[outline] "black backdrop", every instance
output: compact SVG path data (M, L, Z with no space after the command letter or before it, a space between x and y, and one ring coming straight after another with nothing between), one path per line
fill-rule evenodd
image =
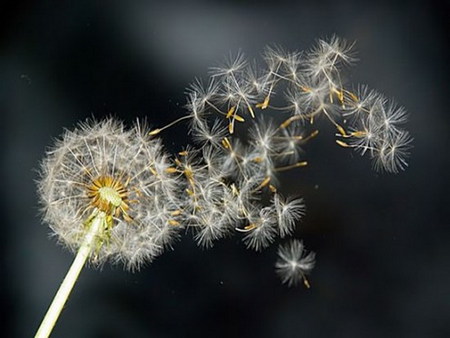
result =
M38 164L54 137L87 117L115 116L129 123L137 117L144 117L157 127L183 114L185 87L197 76L207 76L207 69L231 51L241 50L255 58L265 45L275 43L290 49L308 49L315 39L333 34L355 41L360 61L351 71L350 80L355 83L365 83L394 98L410 112L409 129L415 139L409 170L398 175L381 175L371 170L369 161L334 145L332 131L318 138L307 147L308 167L282 175L283 193L304 195L309 212L296 233L317 255L317 266L311 277L312 289L283 287L274 272L275 246L258 255L245 249L238 236L218 242L212 250L197 249L189 234L162 256L138 273L128 273L119 266L106 266L101 270L85 269L54 332L54 337L442 337L450 337L450 223L444 210L448 209L449 128L448 107L448 31L444 29L450 9L442 2L425 1L393 2L323 1L242 1L130 2L71 1L20 1L2 5L0 52L0 102L2 149L2 185L1 260L2 332L9 337L32 337L73 257L48 237L49 229L40 222L34 181ZM179 125L163 136L168 150L175 151L188 142L187 125Z

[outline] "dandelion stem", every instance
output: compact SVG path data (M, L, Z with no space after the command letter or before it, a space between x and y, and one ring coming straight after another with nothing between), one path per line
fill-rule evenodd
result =
M96 239L99 232L100 232L106 221L106 216L104 212L99 212L92 220L88 231L82 244L79 249L77 254L59 289L54 298L34 338L44 338L48 337L52 331L77 279L88 257L89 257L96 245Z

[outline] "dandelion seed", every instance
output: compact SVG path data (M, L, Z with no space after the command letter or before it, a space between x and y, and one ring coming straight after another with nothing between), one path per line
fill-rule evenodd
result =
M279 247L278 252L279 258L275 265L277 274L279 275L283 282L289 286L294 286L298 284L303 280L304 284L309 288L309 283L305 276L314 268L315 262L315 253L313 252L305 253L303 242L293 239L285 245Z
M240 50L234 57L230 52L230 54L223 64L215 67L210 67L210 72L213 77L229 76L237 73L243 70L247 63L245 56Z
M247 229L249 229L243 240L247 247L256 251L260 251L265 248L269 246L274 240L276 235L276 220L273 214L269 208L264 208L259 211L255 209L253 213L249 218L250 224Z
M409 155L412 139L408 132L404 131L400 131L399 133L387 140L383 142L379 149L377 149L377 153L374 162L374 166L376 170L384 170L391 173L397 173L402 170L404 170L408 165L406 159Z
M297 221L298 221L304 216L305 212L305 205L302 198L298 199L285 200L278 194L274 194L272 201L273 207L277 218L279 230L280 237L282 238L288 235L291 235L295 227Z
M305 70L307 74L316 79L326 79L331 87L340 87L340 80L338 73L340 65L345 64L351 64L356 60L353 55L353 47L354 43L349 43L346 41L335 36L333 36L328 40L319 40L315 47L307 54L307 61Z

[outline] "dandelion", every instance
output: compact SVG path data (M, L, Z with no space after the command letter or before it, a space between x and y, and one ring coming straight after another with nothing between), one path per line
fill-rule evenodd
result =
M82 123L73 131L66 131L42 163L39 187L44 221L49 224L58 241L78 254L38 331L37 337L48 336L85 262L97 266L106 262L123 263L126 268L134 270L151 261L173 243L182 229L189 229L199 246L209 248L219 239L239 233L247 249L261 251L280 238L288 238L295 233L298 222L304 217L306 207L302 198L283 197L277 177L283 172L307 166L303 146L319 135L320 123L330 123L336 130L336 144L370 157L376 170L394 173L406 169L412 138L404 128L408 117L405 109L366 86L357 86L355 91L342 82L343 71L354 62L353 44L334 36L328 40L319 40L311 50L290 52L278 47L266 48L263 54L265 66L259 67L257 62L248 62L242 52L228 58L224 64L211 69L210 77L205 81L196 79L187 91L186 114L165 126L151 131L138 122L129 130L113 118ZM306 277L314 267L316 254L306 252L301 241L293 240L278 249L279 259L275 266L282 282L291 286L302 282L309 287ZM194 141L172 157L166 154L157 135L175 124L189 119L189 133ZM263 116L270 111L270 118Z
M137 122L131 130L125 130L123 124L113 119L107 119L100 122L90 121L79 124L75 130L65 132L63 136L48 153L41 166L41 177L38 184L43 210L43 219L51 228L58 241L77 254L74 262L37 334L38 338L49 334L85 262L98 265L106 261L123 262L128 269L135 270L163 252L164 248L170 244L178 231L176 214L179 207L176 178L172 173L172 164L163 149L160 141L149 137L146 127Z

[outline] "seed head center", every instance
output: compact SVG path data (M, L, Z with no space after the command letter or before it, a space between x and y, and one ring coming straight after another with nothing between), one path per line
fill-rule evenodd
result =
M88 189L88 195L91 199L90 206L106 213L111 216L122 217L127 221L131 221L131 217L128 215L129 207L129 202L128 197L129 193L127 187L128 182L122 183L122 181L111 176L100 176L92 182Z
M118 191L115 189L111 187L105 186L107 187L101 187L98 191L100 199L104 200L108 203L115 207L119 207L122 203L122 199Z

